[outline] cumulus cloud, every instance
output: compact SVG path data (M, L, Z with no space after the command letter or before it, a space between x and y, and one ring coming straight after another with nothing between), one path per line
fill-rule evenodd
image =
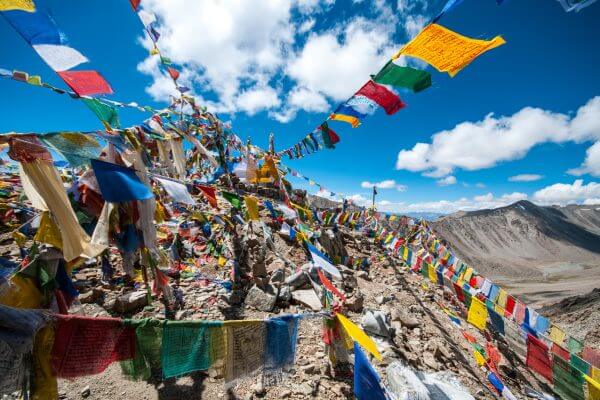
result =
M394 180L384 180L380 182L374 182L364 181L360 184L362 188L371 188L375 187L378 189L395 189L401 192L405 191L409 188L405 185L399 184Z
M476 170L493 167L499 163L524 157L531 148L542 143L582 142L600 139L600 97L595 97L582 106L573 117L537 108L527 107L510 116L497 117L492 114L487 115L482 121L460 123L450 130L439 132L433 135L431 143L417 143L411 150L400 150L395 168L418 172L422 172L427 176L439 178L449 175L457 169Z
M457 180L455 176L450 175L436 181L436 183L440 186L448 186L453 185L457 183Z
M594 182L589 182L588 184L584 184L582 179L577 179L571 184L559 183L548 186L535 192L533 196L534 201L541 204L554 205L564 205L576 203L581 203L595 199L600 198L600 183Z
M593 145L587 149L585 159L581 166L578 168L567 171L573 175L579 176L587 173L593 176L600 177L600 140Z
M537 181L543 178L543 176L538 174L521 174L513 176L512 176L508 178L508 181L513 182L530 182Z

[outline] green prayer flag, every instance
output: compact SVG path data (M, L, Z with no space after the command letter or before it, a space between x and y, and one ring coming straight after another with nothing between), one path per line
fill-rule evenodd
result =
M569 337L567 344L568 349L570 353L579 354L583 349L583 343L580 341L572 337Z
M570 363L555 355L553 356L552 371L554 388L554 392L560 396L563 400L585 400L583 388L584 379L581 373L571 366Z
M135 328L136 341L135 358L120 362L122 373L132 380L147 380L150 376L159 377L162 375L162 364L161 366L162 351L161 347L162 341L162 334L164 321L146 318L137 320L124 319L124 326L130 326Z
M400 66L391 61L389 61L377 75L373 76L373 79L376 83L381 84L407 88L415 92L419 92L431 86L431 76L428 72L405 66Z
M81 98L84 102L97 117L104 123L106 123L112 127L120 127L117 110L112 106L104 103L96 99L90 98Z
M242 206L242 199L238 195L229 192L223 191L221 194L223 198L224 198L229 202L231 203L233 207L239 210Z

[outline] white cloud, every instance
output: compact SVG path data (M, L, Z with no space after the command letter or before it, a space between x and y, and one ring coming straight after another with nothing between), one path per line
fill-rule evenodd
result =
M315 26L316 22L316 21L313 17L302 22L299 27L298 30L299 33L305 33L309 31Z
M440 186L448 186L453 185L457 183L457 180L455 176L450 175L436 181L436 183Z
M587 199L582 203L585 205L600 205L600 198L593 198L589 199Z
M238 109L244 111L249 115L253 115L262 110L277 107L280 105L280 101L275 90L270 87L262 87L244 91L237 97L236 102Z
M431 19L426 16L422 15L407 15L404 25L405 30L409 38L415 37L425 26L429 21Z
M479 182L480 183L476 183L475 186L478 188L484 188L487 186L483 183Z
M533 200L541 204L562 205L585 202L586 200L595 199L600 197L600 183L592 182L584 184L582 179L577 179L571 184L558 183L546 187L534 193Z
M523 158L531 148L542 143L561 143L570 141L581 142L600 139L600 96L592 99L578 110L573 118L567 115L530 107L526 107L509 117L496 117L492 114L487 115L482 121L460 123L450 130L439 132L433 135L431 143L418 143L410 150L400 150L395 168L418 172L422 172L427 176L440 178L450 174L456 169L475 170L492 167L501 162Z
M310 35L304 47L295 57L291 59L287 68L288 75L295 80L299 86L337 101L344 100L351 96L366 80L370 74L377 72L398 47L392 39L392 32L387 25L381 25L361 18L357 18L348 23L342 32L329 31L319 35L315 34Z
M374 182L364 181L360 184L362 188L371 188L375 187L378 189L395 189L400 192L404 192L409 188L405 185L399 184L394 180L384 180L380 182Z
M527 199L528 196L524 193L515 192L508 194L504 194L497 198L490 193L483 195L474 197L470 199L465 197L454 201L443 200L439 201L413 203L407 204L403 202L396 203L392 202L378 202L378 209L382 211L400 213L423 212L451 213L459 211L471 211L483 209L489 209L506 206L518 201Z
M145 0L142 4L143 9L156 15L160 24L158 29L161 34L159 44L161 51L176 63L198 74L193 78L205 88L217 94L219 100L217 105L219 109L233 111L240 104L237 100L242 82L249 93L258 88L264 89L274 72L283 68L289 50L294 40L294 25L291 21L292 0L262 0L229 2L216 0L208 0L190 3L186 0L171 0L167 2L159 0ZM156 69L149 71L147 65L157 61L144 60L137 68L152 75L154 82L147 90L156 100L164 100L169 92L165 82ZM259 101L246 98L240 103L256 113ZM261 104L268 106L273 103L272 99ZM146 47L150 46L146 40ZM157 55L150 58L157 59Z
M571 174L578 176L582 175L587 173L593 176L600 177L600 141L598 141L589 148L587 149L586 154L585 160L579 168L574 169L567 171Z
M537 181L543 178L543 176L538 174L521 174L513 176L512 176L508 178L508 181L513 182L530 182Z

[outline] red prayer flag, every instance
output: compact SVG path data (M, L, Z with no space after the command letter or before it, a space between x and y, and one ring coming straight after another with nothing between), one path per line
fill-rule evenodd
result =
M453 285L455 292L456 296L460 302L465 303L465 297L461 287L455 283L453 283Z
M208 200L212 207L218 209L217 201L216 196L216 192L215 188L207 186L199 185L198 184L198 188L201 190Z
M58 75L63 79L72 90L80 96L84 96L100 94L112 94L113 92L110 86L100 74L96 71L57 71Z
M568 350L555 343L553 343L551 351L554 354L560 357L567 362L570 362L570 354Z
M514 297L508 295L505 310L505 317L509 317L513 314L515 306L515 301Z
M141 0L130 0L131 5L134 10L137 11L138 8L140 3L141 3Z
M167 69L169 74L173 80L177 80L179 77L180 73L175 68L169 67Z
M354 95L361 95L366 97L375 102L384 109L387 114L391 115L395 113L406 106L398 96L384 86L376 83L370 80Z
M583 349L582 358L589 363L597 368L600 368L600 351L597 350L586 346Z
M319 268L318 270L318 275L321 282L324 286L324 287L335 295L343 301L341 302L345 302L346 300L345 296L332 284L332 282L327 279L327 278Z
M122 320L116 318L84 317L76 315L57 315L54 346L52 352L52 363L53 369L58 377L71 378L100 373L104 371L112 362L130 359L135 356L135 330L131 327L125 327Z
M527 346L527 350L526 365L539 374L551 382L553 381L552 364L549 353L549 349L545 343L528 333Z

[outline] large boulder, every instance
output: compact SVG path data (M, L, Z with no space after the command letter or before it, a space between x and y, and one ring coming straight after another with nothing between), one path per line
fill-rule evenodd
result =
M296 290L291 292L292 299L296 302L306 306L314 311L319 311L322 309L322 305L321 301L313 289L307 289L303 290Z
M256 309L265 312L269 312L273 310L277 297L278 292L277 288L272 285L265 285L264 290L255 285L248 291L245 300L245 305Z
M320 236L318 240L324 250L334 263L340 263L341 258L348 256L348 255L341 232L338 229L335 233L333 229L322 228Z
M131 313L142 308L148 304L148 299L147 292L143 290L138 291L130 292L117 297L112 307L112 310L118 313L124 314Z

